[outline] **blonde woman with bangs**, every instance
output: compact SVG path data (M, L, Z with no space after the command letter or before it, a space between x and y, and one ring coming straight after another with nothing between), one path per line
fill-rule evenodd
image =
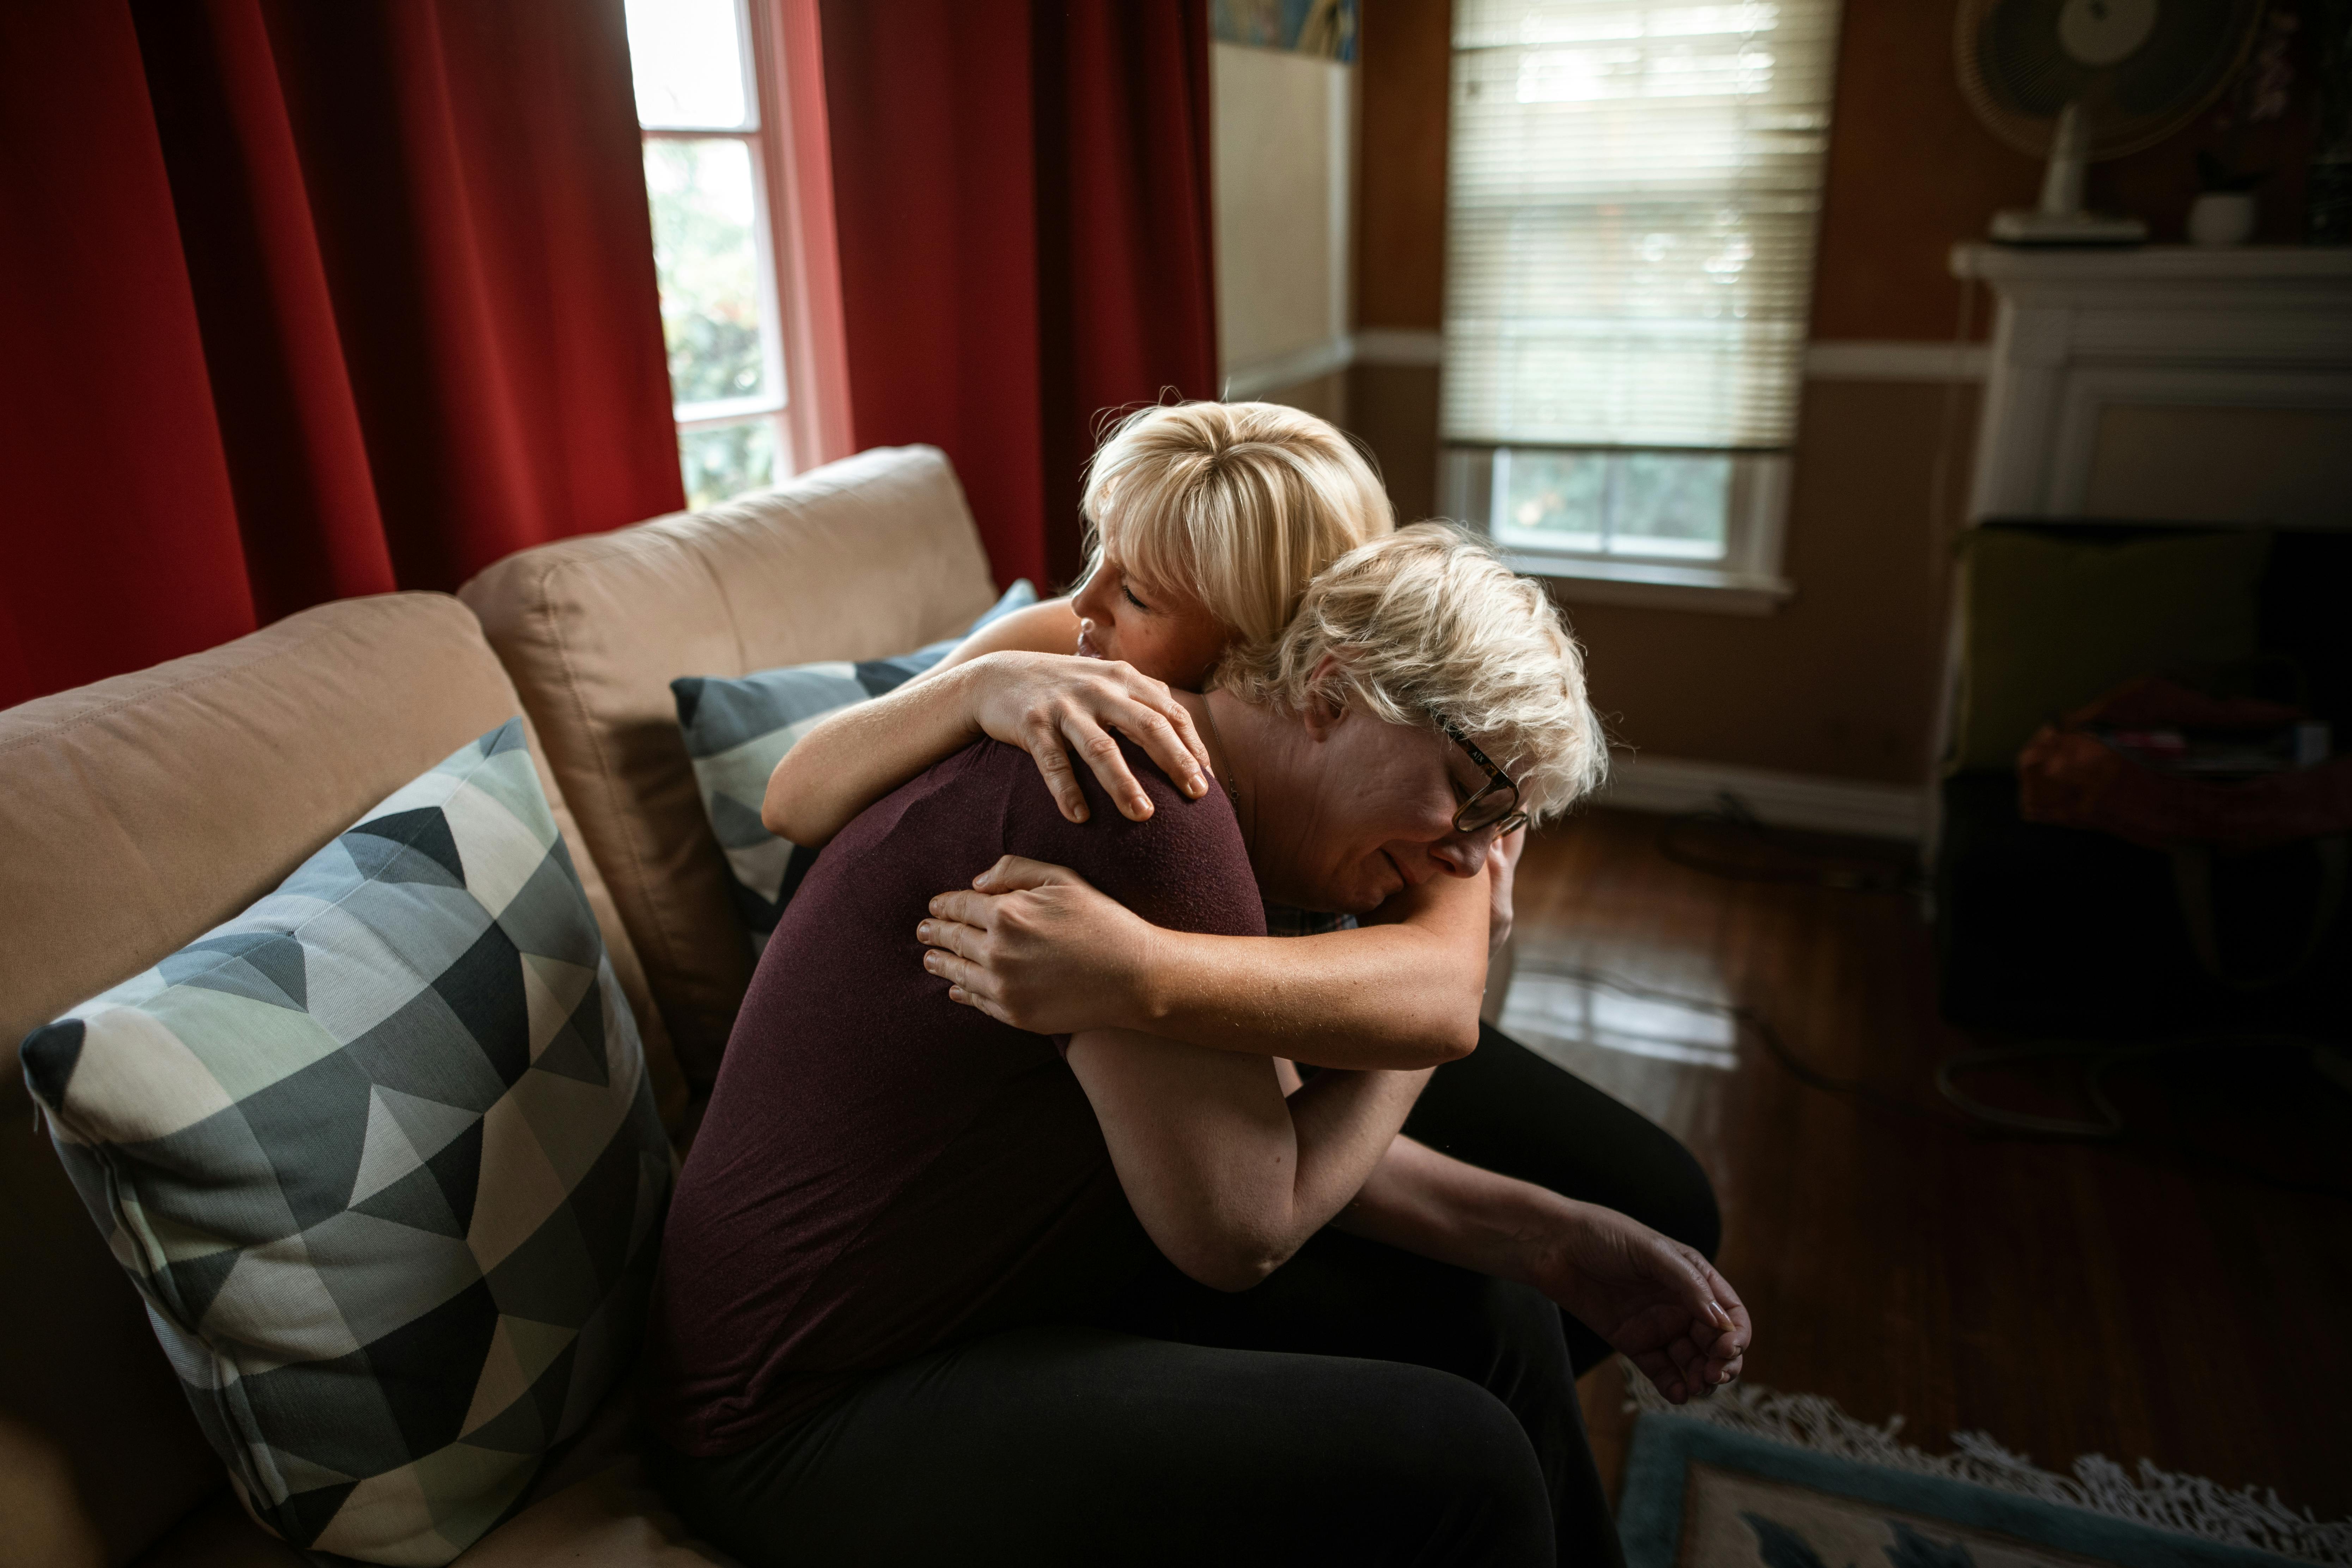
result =
M1516 809L1438 847L1359 921L1267 904L1268 938L1204 936L1154 928L1065 868L1008 858L964 889L943 890L922 926L926 966L951 981L951 997L1022 1028L1057 1036L1096 1026L1136 1029L1205 1047L1340 1069L1436 1068L1404 1131L1462 1161L1627 1215L1712 1258L1719 1239L1718 1208L1704 1170L1669 1133L1479 1019L1488 957L1507 934L1524 816ZM927 676L830 719L799 742L770 781L763 815L769 828L800 846L824 846L866 806L983 735L1026 749L1070 822L1087 816L1075 755L1124 815L1140 822L1152 811L1118 737L1130 740L1187 795L1204 794L1221 760L1175 693L1223 689L1261 698L1300 675L1269 668L1316 575L1397 525L1381 481L1345 435L1320 418L1278 405L1199 403L1149 407L1124 419L1097 451L1084 494L1088 563L1076 592L991 623ZM1599 782L1606 759L1595 721L1574 779L1550 782L1559 808ZM1563 1325L1579 1374L1609 1354L1603 1336L1569 1315ZM1514 758L1479 752L1489 784L1515 775ZM1477 767L1456 786L1476 795Z

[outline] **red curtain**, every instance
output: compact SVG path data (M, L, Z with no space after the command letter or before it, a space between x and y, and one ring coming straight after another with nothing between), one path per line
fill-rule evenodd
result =
M320 600L403 587L448 588L516 548L617 525L682 505L621 0L75 0L0 8L0 295L8 359L1 379L0 705L194 650Z
M1216 367L1210 193L1207 0L824 0L821 19L856 445L928 441L947 450L966 489L998 577L1066 582L1078 566L1077 495L1102 414L1163 395L1213 396Z

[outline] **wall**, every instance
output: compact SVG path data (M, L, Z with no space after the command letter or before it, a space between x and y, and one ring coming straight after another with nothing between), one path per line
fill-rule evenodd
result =
M1229 396L1288 402L1336 421L1345 416L1345 379L1340 374L1351 316L1354 68L1312 54L1219 41L1210 46L1221 370Z
M1785 564L1797 597L1763 618L1577 603L1567 606L1590 655L1593 691L1621 740L1645 754L1911 785L1927 778L1948 587L1939 531L1956 516L1974 421L1976 387L1932 381L1868 381L1810 377L1797 447ZM2033 204L2041 166L1982 130L1957 88L1952 54L1953 0L1849 0L1843 12L1811 324L1815 342L1948 343L1964 328L1962 291L1945 268L1951 244L1983 235L1994 209ZM1357 300L1360 340L1427 338L1442 322L1450 7L1446 0L1362 0ZM1378 455L1402 518L1428 516L1436 507L1437 365L1366 362L1361 355L1349 374L1349 422ZM2195 129L2147 152L2093 170L2091 200L2150 217L2159 238L2177 238L2194 187L2191 159L2206 133ZM2300 175L2284 173L2264 192L2263 237L2299 237ZM2257 150L2283 170L2299 170L2305 142L2294 116ZM1971 301L1968 336L1985 335L1985 306Z

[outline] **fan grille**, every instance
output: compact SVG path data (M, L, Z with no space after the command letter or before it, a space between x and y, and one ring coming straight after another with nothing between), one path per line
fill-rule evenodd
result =
M2231 82L2248 57L2265 0L2156 0L2155 23L2145 43L2113 66L2087 66L2069 57L2059 42L2059 20L2070 0L1964 0L1955 17L1955 55L1960 89L1981 121L2010 147L2038 157L2050 152L2057 115L2067 102L2080 102L2091 133L2090 156L2103 160L2141 150L2173 135L2210 106Z

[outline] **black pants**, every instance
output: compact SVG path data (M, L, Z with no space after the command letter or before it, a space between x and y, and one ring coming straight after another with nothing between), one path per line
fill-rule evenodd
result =
M1229 1295L1203 1289L1160 1264L1096 1322L1021 1329L977 1339L886 1371L785 1430L731 1456L695 1460L654 1447L658 1481L696 1530L754 1568L795 1564L1107 1563L1616 1564L1617 1542L1586 1443L1558 1311L1534 1290L1327 1231L1254 1291Z
M1716 1195L1704 1171L1685 1148L1655 1123L1487 1025L1475 1053L1437 1069L1404 1127L1406 1133L1465 1163L1541 1185L1564 1195L1620 1211L1713 1258L1721 1237ZM1609 1349L1597 1334L1563 1313L1570 1354L1579 1375L1607 1356Z
M1573 1377L1608 1353L1600 1338L1530 1289L1326 1231L1255 1290L1230 1295L1199 1287L1163 1263L1094 1321L995 1333L889 1369L809 1417L738 1454L693 1460L650 1445L664 1489L696 1530L757 1568L804 1563L1312 1562L1616 1564L1619 1550L1574 1398ZM1687 1150L1631 1109L1486 1026L1477 1052L1434 1073L1405 1131L1456 1158L1625 1213L1713 1257L1720 1226L1711 1184Z

